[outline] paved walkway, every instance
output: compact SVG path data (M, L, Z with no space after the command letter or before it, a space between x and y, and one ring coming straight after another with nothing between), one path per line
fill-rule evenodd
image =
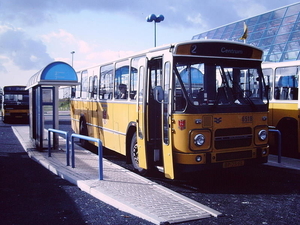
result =
M268 165L278 167L292 169L296 170L300 170L300 160L298 159L291 158L285 157L281 157L281 163L278 163L278 156L276 155L269 155L268 161L269 162L265 164Z
M187 222L185 221L197 220L213 216L218 217L221 213L186 197L170 190L160 185L112 163L103 158L103 172L104 178L100 182L99 178L98 161L98 156L76 145L75 148L75 168L66 165L66 155L64 150L53 150L50 158L47 151L40 152L36 150L35 147L29 137L29 127L25 126L13 126L13 131L30 157L35 160L54 173L63 178L75 184L82 190L88 193L104 202L113 206L123 211L127 212L156 224ZM65 147L65 140L61 137L59 147Z

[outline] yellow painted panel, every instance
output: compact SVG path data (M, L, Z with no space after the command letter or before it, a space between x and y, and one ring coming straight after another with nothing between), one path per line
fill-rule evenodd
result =
M163 153L164 171L165 177L170 179L174 179L175 177L174 165L173 158L173 150L172 139L170 138L169 141L171 143L167 144L169 145L163 144ZM172 134L171 133L171 129L169 129L169 138ZM172 121L169 121L169 125L171 122Z
M286 117L291 117L296 119L297 121L300 114L298 107L298 103L270 103L269 107L269 111L270 117L268 123L269 121L269 125L276 126L279 121L283 118Z

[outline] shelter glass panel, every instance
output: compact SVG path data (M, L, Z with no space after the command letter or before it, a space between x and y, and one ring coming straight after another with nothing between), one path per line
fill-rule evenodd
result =
M272 27L266 31L264 36L267 37L271 36L275 36L279 28L280 27Z
M287 11L286 16L295 15L293 14L298 14L300 10L300 4L296 4L296 5L291 6L287 8Z
M278 35L291 32L293 28L294 25L292 24L287 24L289 25L281 26L278 32Z
M275 40L274 44L285 43L286 43L289 37L289 34L285 34L283 35L277 36Z
M271 38L266 38L261 40L260 45L260 47L268 46L272 44L274 39L274 37L269 37Z
M211 30L213 31L209 31L207 34L207 38L209 39L212 39L214 35L215 31L216 30Z
M293 23L297 20L298 14L296 15L290 16L283 19L282 25L287 25L285 24Z
M264 30L268 27L268 23L264 22L266 23L261 23L256 26L256 31L259 31Z
M269 20L270 16L271 18L272 12L270 12L265 14L264 14L260 16L259 23L265 22L265 21Z
M300 39L300 31L296 31L298 32L293 32L291 35L291 41L299 41Z
M272 18L273 19L283 18L286 11L286 8L282 8L284 9L281 9L274 11Z
M220 39L225 29L225 27L220 27L222 28L218 28L215 33L214 38L216 39Z
M285 53L283 58L282 61L288 61L297 60L299 52L300 51L290 51L292 52L287 52Z
M247 24L249 27L255 25L256 25L257 22L259 18L259 16L258 16L248 19Z
M296 42L288 42L286 50L288 51L292 51L299 50L300 49L300 45L299 41L294 41Z

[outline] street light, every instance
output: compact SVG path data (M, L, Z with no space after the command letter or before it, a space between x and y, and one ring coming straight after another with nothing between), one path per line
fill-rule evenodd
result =
M156 23L158 23L164 20L164 16L162 15L160 15L156 16L155 14L151 14L147 17L146 18L147 22L154 22L154 47L156 47Z
M75 56L73 56L75 52L76 51L69 52L72 54L72 68L73 66L73 57Z

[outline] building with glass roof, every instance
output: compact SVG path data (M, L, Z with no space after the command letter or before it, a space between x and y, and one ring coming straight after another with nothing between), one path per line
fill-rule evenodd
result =
M192 39L219 39L232 41L245 42L240 39L244 33L244 23L247 27L247 34L246 43L257 47L263 49L264 53L264 61L269 62L278 62L300 60L300 2L293 4L249 18L207 31L194 36Z

